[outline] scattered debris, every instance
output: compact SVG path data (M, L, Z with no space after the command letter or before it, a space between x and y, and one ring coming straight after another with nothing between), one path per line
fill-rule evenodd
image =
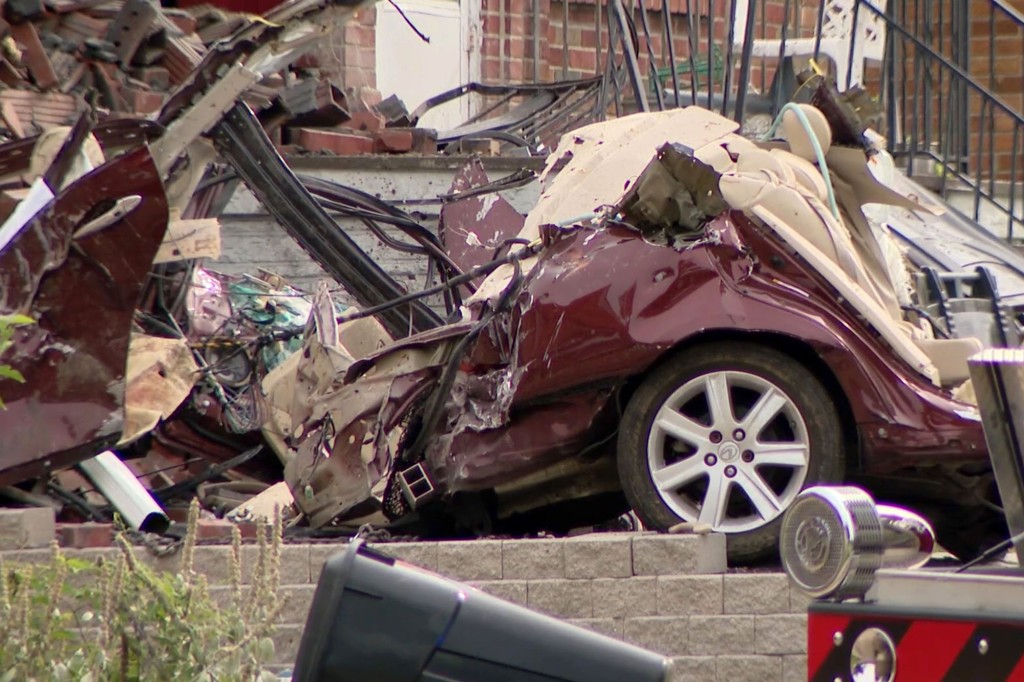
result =
M106 522L116 508L134 528L159 530L195 495L212 512L238 522L273 516L283 506L288 524L313 533L351 533L368 523L407 533L559 532L602 524L632 508L648 529L733 532L732 558L750 560L772 549L774 522L806 481L842 476L847 442L858 441L857 475L914 477L949 495L983 485L984 435L966 387L966 356L986 345L1019 345L1021 314L999 297L1002 284L1021 285L1020 257L987 252L1007 267L941 274L906 257L893 235L941 221L940 211L875 178L870 161L885 154L829 85L818 83L812 105L787 105L766 139L743 138L738 124L699 106L601 121L602 78L535 86L467 86L432 99L411 113L395 97L375 103L288 68L328 33L319 15L328 0L290 0L259 18L201 9L169 10L127 2L4 5L16 50L0 60L0 119L11 141L0 146L0 314L28 315L3 359L27 381L2 385L0 493L19 504L54 507L61 521ZM521 173L491 182L477 159L462 169L442 201L440 234L377 196L292 172L280 155L282 149L355 153L486 151L547 155L540 199L524 217L497 193L533 178ZM334 279L311 294L270 272L228 277L207 264L221 253L218 213L239 180ZM437 286L409 292L339 226L336 216L358 218L387 246L428 259ZM429 108L473 92L498 102L458 129L435 134L415 127ZM335 286L352 296L353 307L334 303Z

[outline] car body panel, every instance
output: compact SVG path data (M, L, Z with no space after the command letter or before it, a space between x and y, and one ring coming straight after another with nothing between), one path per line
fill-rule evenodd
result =
M142 146L101 166L67 187L25 227L0 255L0 311L28 314L37 323L19 328L4 361L22 373L26 383L4 382L2 389L7 409L0 412L0 433L4 444L0 467L0 485L25 479L30 470L39 473L93 454L103 444L117 442L123 429L126 367L132 322L150 267L167 227L167 206L160 175L147 148ZM84 236L75 232L112 202L131 195L142 199L133 210L101 229Z

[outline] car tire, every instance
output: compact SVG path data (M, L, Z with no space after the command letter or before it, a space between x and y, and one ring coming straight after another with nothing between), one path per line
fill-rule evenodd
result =
M725 342L688 349L672 356L653 369L633 395L622 417L617 448L618 469L625 496L646 527L664 531L683 522L710 525L713 531L726 533L730 564L752 563L776 553L782 514L803 487L840 480L845 470L844 444L839 414L828 392L812 371L791 357L768 346L743 342Z

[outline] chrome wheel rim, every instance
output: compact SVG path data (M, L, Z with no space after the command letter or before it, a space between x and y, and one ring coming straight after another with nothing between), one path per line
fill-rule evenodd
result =
M742 371L714 371L689 380L669 395L656 412L648 435L647 454L649 472L659 497L673 512L686 521L706 524L718 532L737 533L756 529L778 517L793 501L806 480L810 449L806 423L792 399L774 383L762 377Z

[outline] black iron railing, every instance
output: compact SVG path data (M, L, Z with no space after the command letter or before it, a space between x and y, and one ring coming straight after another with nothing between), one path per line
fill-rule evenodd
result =
M607 0L603 12L606 24L603 85L598 108L618 115L637 110L657 110L699 103L746 124L769 121L798 88L796 71L810 61L833 72L841 90L858 83L879 99L883 115L878 124L892 154L910 174L946 199L956 210L1015 241L1024 239L1024 114L1024 16L1002 0L849 0L844 12L836 10L838 3L803 0L697 0L677 1ZM849 41L836 41L836 25L848 26Z
M1005 236L1012 240L1024 239L1024 207L1020 184L1024 177L1024 91L1020 58L1024 51L1024 17L1002 0L975 1L957 0L891 0L884 13L876 0L856 2L856 10L881 16L888 31L881 81L891 151L912 172L969 217L993 227L1005 224Z

